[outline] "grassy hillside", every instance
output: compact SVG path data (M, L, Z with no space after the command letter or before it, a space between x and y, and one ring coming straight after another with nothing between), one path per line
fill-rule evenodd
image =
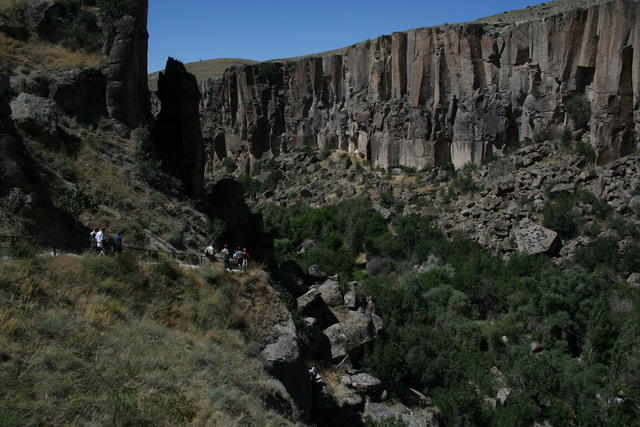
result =
M0 261L0 425L171 425L182 424L230 426L239 425L287 425L287 421L266 407L265 402L283 399L282 392L264 371L254 346L248 342L256 328L244 311L249 303L245 295L269 305L274 293L266 288L264 274L257 270L240 277L218 273L216 269L184 270L167 260L146 264L128 255L109 257L86 256Z

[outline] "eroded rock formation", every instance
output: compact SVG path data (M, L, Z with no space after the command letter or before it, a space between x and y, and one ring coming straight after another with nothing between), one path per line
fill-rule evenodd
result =
M204 170L204 155L198 110L200 95L195 77L186 71L182 63L168 57L164 73L160 73L158 84L158 98L161 104L161 109L157 117L153 132L153 138L157 154L163 165L167 170L182 181L186 193L195 196L200 196L203 190Z
M397 33L351 46L339 55L303 59L285 64L275 63L251 65L227 70L222 78L203 82L201 109L204 136L212 141L209 160L244 155L255 159L275 155L302 146L336 148L359 153L380 166L400 165L419 168L432 164L453 163L457 168L468 162L480 162L484 156L516 141L548 132L558 134L565 127L573 128L589 126L590 143L597 149L599 162L605 162L629 153L637 144L640 133L640 14L638 1L621 0L516 23L446 25Z
M112 21L106 21L103 26L106 41L103 50L108 59L104 72L107 79L106 99L109 116L122 122L132 128L148 123L150 116L150 107L147 74L147 51L148 43L147 18L148 0L136 0L133 14L127 14Z

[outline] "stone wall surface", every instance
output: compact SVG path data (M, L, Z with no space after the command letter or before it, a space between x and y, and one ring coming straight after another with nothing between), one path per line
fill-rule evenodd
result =
M222 78L202 82L201 112L203 135L210 143L208 154L209 163L227 156L247 156L254 159L278 155L298 147L336 148L359 153L377 165L385 167L399 165L418 168L451 163L458 168L468 162L479 163L483 157L519 140L547 132L558 134L566 127L573 129L588 126L590 139L602 164L634 150L640 136L640 5L635 0L619 0L521 22L484 24L476 23L423 28L381 37L351 46L338 55L306 58L286 63L255 64L227 70ZM585 100L587 119L583 125L565 107L572 99Z

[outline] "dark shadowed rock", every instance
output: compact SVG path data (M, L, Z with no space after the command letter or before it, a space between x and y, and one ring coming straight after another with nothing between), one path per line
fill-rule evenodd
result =
M185 191L191 196L200 196L203 192L204 170L204 147L200 129L199 110L200 94L195 77L186 71L182 63L169 57L166 64L165 71L160 74L158 82L158 95L161 105L161 109L152 132L157 158L162 161L163 168L183 182Z
M292 295L296 298L300 297L309 290L307 285L309 279L300 266L296 262L289 260L285 261L279 266L271 271L271 278L277 283L288 291Z
M297 298L297 307L300 312L303 313L311 306L318 302L321 298L320 297L320 291L317 289L312 289L303 295Z
M239 182L224 178L212 187L205 201L205 210L209 216L221 219L225 224L225 229L218 241L220 245L225 243L233 247L247 248L250 255L253 259L267 263L273 259L273 238L270 234L263 231L263 223L261 214L252 214L245 202L243 187Z
M0 32L1 32L15 39L22 40L26 40L29 34L27 28L21 23L0 12Z
M107 111L105 94L107 82L105 77L100 70L93 68L85 68L83 69L75 69L64 73L60 79L55 81L50 90L50 97L54 100L61 111L76 118L80 122L89 123L94 122L100 117L107 116Z

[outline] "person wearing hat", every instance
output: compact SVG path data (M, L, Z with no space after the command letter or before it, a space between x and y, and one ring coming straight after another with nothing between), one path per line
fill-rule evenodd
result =
M228 269L230 268L229 255L228 244L224 244L223 248L221 251L221 255L223 256L224 262L224 266L227 270Z

